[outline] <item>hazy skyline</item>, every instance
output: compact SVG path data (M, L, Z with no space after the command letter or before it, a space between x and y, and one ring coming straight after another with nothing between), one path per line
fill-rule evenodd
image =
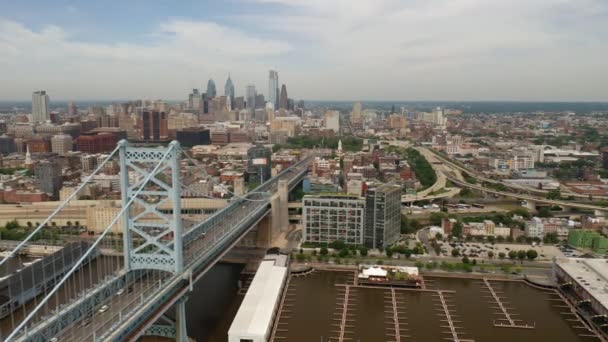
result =
M476 0L354 0L349 1L299 0L245 0L174 2L116 1L78 3L60 0L51 2L39 1L4 2L0 8L0 100L28 100L34 90L46 89L52 100L151 98L185 99L192 88L205 89L209 77L222 86L230 72L238 96L243 96L247 84L252 83L267 96L268 69L278 70L280 82L286 83L291 97L320 100L508 100L608 101L608 64L605 60L608 53L608 0L520 0L498 1Z

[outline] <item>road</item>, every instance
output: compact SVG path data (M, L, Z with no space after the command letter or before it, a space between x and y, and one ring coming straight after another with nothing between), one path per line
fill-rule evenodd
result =
M448 158L440 155L424 147L417 147L417 149L426 156L428 161L429 155L430 154L434 155L436 159L440 160L441 162L455 170L468 173L471 176L482 182L486 182L496 184L500 184L508 188L531 193L536 193L545 197L549 191L541 189L518 185L497 180L478 175L475 171L456 164ZM564 190L565 195L583 199L588 199L588 195L579 194L571 191L563 186L559 188ZM608 200L608 196L593 196L594 199L599 199ZM461 176L456 178L460 178L461 182L465 180Z
M580 203L574 202L570 202L558 200L551 200L544 198L535 197L530 195L519 194L508 192L500 191L484 187L476 184L472 184L464 181L461 181L455 178L447 178L454 183L459 186L473 189L488 193L506 197L510 197L528 201L533 202L546 204L588 210L594 210L602 212L607 212L608 208L594 205Z
M415 195L406 195L402 196L402 203L410 203L415 201L428 200L433 200L443 198L448 198L453 197L459 194L461 189L456 187L446 188L447 182L446 173L453 173L462 178L460 172L455 171L443 163L434 153L422 148L417 148L417 149L431 165L436 174L437 178L436 182L431 187L419 192ZM439 191L443 191L445 192L434 194L434 193Z

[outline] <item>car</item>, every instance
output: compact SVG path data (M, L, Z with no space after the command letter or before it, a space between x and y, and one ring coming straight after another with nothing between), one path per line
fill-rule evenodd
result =
M49 342L58 342L58 339L55 337L54 337L50 339Z
M125 292L124 289L120 288L122 289L119 289L116 293L117 296L119 296L123 294Z
M102 313L106 312L109 308L109 306L107 305L103 305L99 310L99 311L97 312Z

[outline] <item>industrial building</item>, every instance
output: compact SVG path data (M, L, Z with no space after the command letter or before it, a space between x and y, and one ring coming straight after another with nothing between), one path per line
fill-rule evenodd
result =
M591 310L598 315L608 315L608 260L604 259L568 258L555 258L553 264L553 277L563 291L578 303L588 300Z
M232 323L228 332L228 342L265 342L269 340L274 322L280 303L288 274L288 270L287 266L288 260L286 255L268 255L261 263L253 279L245 297Z

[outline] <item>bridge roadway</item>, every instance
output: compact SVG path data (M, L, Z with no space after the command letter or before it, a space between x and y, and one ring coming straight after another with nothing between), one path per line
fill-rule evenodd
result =
M529 195L506 192L491 189L475 184L468 183L468 182L459 180L451 176L447 176L448 179L458 186L469 188L481 191L487 193L529 201L533 202L559 206L571 208L575 208L587 210L595 210L604 212L608 212L608 208L595 205L586 204L582 203L553 200L531 196Z
M123 272L116 278L123 278L119 285L114 287L110 293L114 294L95 306L93 318L80 319L63 328L60 334L56 335L59 341L92 341L99 340L118 341L133 340L138 337L175 303L182 297L187 295L192 286L235 245L254 226L270 212L270 200L262 201L249 201L241 199L232 202L206 220L188 230L184 235L184 273L176 275L166 273L160 278L151 279L146 272L140 277L132 277L128 280L124 280L128 276ZM307 173L312 157L309 156L254 190L272 193L277 190L279 178L288 180L288 190L293 189ZM26 341L41 341L40 336L32 338L35 327L29 331L31 337L22 340ZM104 304L110 308L101 314L96 311ZM263 195L250 194L247 198L264 199ZM120 295L115 295L118 288L126 290ZM107 281L108 286L112 286L113 281ZM43 325L49 322L39 322ZM71 309L67 306L64 310Z

